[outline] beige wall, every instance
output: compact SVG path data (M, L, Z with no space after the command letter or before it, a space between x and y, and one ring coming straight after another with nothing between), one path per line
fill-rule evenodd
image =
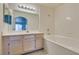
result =
M79 4L65 4L55 9L55 34L63 35L68 36L74 37L75 38L79 38Z
M40 26L39 27L41 32L44 32L46 34L53 34L54 32L54 17L53 12L54 14L53 9L46 7L40 6L40 19L39 23L40 21ZM49 32L48 30L49 28Z
M0 3L0 54L2 54L2 37L1 39L2 34L1 36L2 33L1 33L3 29L3 4Z

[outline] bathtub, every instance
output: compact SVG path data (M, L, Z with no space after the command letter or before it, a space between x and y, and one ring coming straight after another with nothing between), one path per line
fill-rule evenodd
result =
M49 55L78 55L79 53L79 42L76 38L76 41L75 38L63 36L61 35L45 35L44 39L45 37L45 48L47 51Z

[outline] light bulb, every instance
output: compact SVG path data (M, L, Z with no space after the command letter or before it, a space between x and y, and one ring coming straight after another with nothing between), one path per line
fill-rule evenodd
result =
M23 8L25 9L26 6L24 4Z
M71 17L66 17L66 20L72 20Z
M22 5L18 5L18 6L20 9Z
M35 8L32 9L35 10Z
M30 10L33 10L32 6L31 8L30 6Z
M26 6L28 10L29 7L30 6Z

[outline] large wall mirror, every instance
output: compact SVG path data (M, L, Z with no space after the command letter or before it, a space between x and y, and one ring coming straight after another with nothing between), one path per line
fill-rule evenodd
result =
M6 8L4 3L4 21L3 19L4 25L4 32L8 32L17 31L23 31L27 30L31 31L29 30L33 31L37 31L39 28L39 14L35 14L22 11L16 10L10 8Z

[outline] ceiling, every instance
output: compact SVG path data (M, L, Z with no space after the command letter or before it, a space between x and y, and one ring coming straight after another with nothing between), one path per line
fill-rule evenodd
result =
M64 3L40 3L39 5L48 7L55 8L63 4Z

